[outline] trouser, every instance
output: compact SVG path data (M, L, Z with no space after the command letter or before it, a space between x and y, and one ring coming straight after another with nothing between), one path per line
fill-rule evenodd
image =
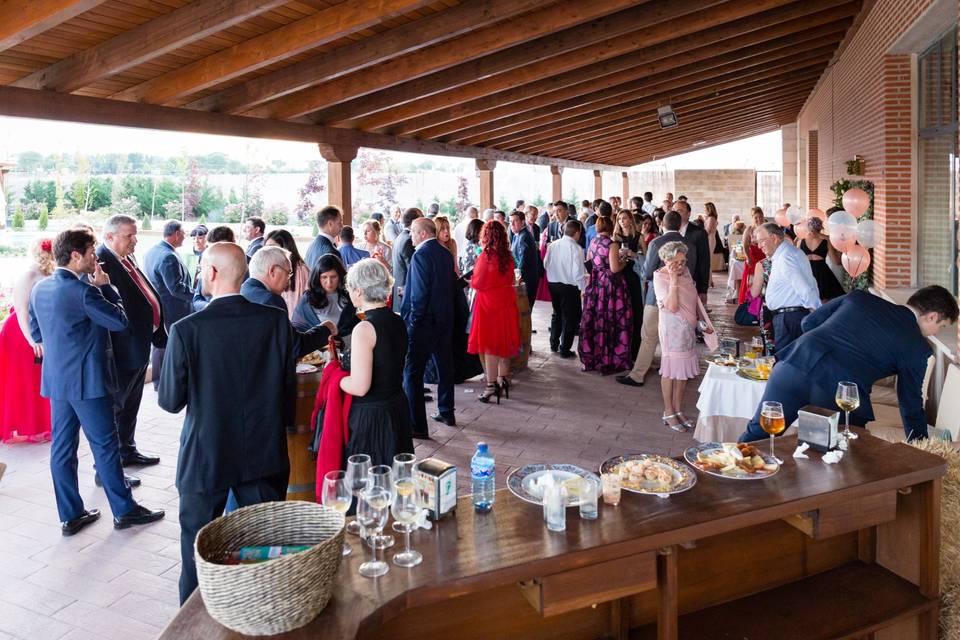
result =
M525 287L529 303L531 314L536 301L538 288L539 284L539 277L530 283L525 283Z
M630 302L633 313L633 320L630 343L630 355L631 361L636 361L642 340L642 334L644 310L645 306L644 301L642 282L640 278L633 269L631 264L625 271L625 280L627 284L630 296Z
M829 409L835 407L836 383L832 381L818 382L807 373L786 362L778 362L774 367L754 416L746 426L746 431L740 436L739 441L747 442L770 437L760 426L760 415L763 401L776 401L782 404L785 422L788 427L796 420L800 409L807 405L812 405ZM851 424L857 426L865 426L867 419L852 413L850 419Z
M409 344L405 362L403 386L409 403L411 431L416 435L428 435L423 387L426 364L431 355L435 355L438 375L437 398L438 413L449 418L454 416L454 390L452 342L452 328L448 327L419 327L409 331Z
M202 527L222 515L227 501L228 490L233 493L241 507L272 501L281 501L285 499L289 474L279 474L210 492L180 493L179 509L181 557L182 563L179 584L180 605L182 605L197 587L198 583L194 552L194 546L197 534Z
M646 374L651 367L656 348L659 343L659 308L655 305L645 305L643 309L643 316L640 347L633 367L628 376L636 382L642 383Z
M782 352L788 344L797 339L802 333L801 322L809 314L809 310L804 309L802 310L779 313L773 316L773 334L775 347L777 352Z
M147 366L145 363L141 368L137 369L118 371L118 382L119 390L115 395L114 403L117 428L119 438L121 459L129 456L137 451L135 436L137 418L141 403Z
M552 350L571 351L575 336L580 324L582 312L582 305L580 291L577 286L559 283L548 283L553 309L550 330L550 343Z
M165 349L153 348L151 352L152 386L156 392L158 389L160 378L162 365L165 353Z
M84 400L71 400L51 399L52 437L50 464L59 516L62 523L78 517L84 512L84 504L79 492L77 471L78 459L79 432L82 427L88 441L114 517L124 516L136 507L130 488L126 485L120 459L112 395L99 398Z

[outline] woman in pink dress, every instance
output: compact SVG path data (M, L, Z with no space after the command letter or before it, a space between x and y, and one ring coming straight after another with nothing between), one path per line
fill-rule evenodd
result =
M664 407L663 420L665 425L676 431L686 432L694 427L684 416L681 409L687 380L697 377L700 369L695 330L701 313L696 286L686 265L687 247L682 241L668 242L659 249L659 256L664 265L654 273L653 282L659 313L658 329L662 353L660 373Z
M0 329L0 441L7 443L22 442L44 442L50 439L51 422L49 400L40 396L41 367L36 360L42 356L42 346L34 344L30 336L28 311L30 294L35 284L52 273L55 267L51 239L38 239L32 246L30 252L33 262L27 270L16 279L13 292L14 307Z

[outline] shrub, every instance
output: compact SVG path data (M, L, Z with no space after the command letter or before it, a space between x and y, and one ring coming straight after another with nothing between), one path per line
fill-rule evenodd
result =
M14 231L23 231L25 227L25 221L23 209L18 206L13 215L11 225Z
M152 230L151 216L145 216L143 220L143 223L141 229L147 231Z
M281 203L274 203L265 209L264 215L266 223L276 226L282 226L288 224L289 219L289 215L285 206Z
M38 228L40 231L44 231L48 228L49 222L49 217L46 204L44 202L41 207L40 214L38 218Z
M232 203L225 205L223 213L223 222L228 223L238 223L243 220L244 210L243 205L238 203Z

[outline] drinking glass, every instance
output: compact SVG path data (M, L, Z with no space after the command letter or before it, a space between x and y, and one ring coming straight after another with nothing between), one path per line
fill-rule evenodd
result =
M850 412L858 408L860 404L858 389L856 382L838 382L835 400L839 408L845 412L845 428L841 436L849 440L857 438L856 434L850 431L849 424L849 416Z
M554 483L545 486L542 501L544 520L549 530L554 531L564 531L566 527L566 512L567 490L562 486Z
M352 494L346 483L346 473L341 470L327 472L324 477L321 496L323 505L331 508L341 513L346 513L352 502ZM345 540L343 548L342 555L347 556L352 553L352 548Z
M381 489L387 492L391 504L395 494L395 490L392 467L385 465L378 465L370 468L367 474L368 487ZM385 549L393 546L395 541L392 535L382 535L378 534L374 542L379 549Z
M414 475L414 469L416 462L416 458L415 454L407 453L402 453L394 456L392 469L394 484L403 479L410 479L412 482Z
M581 519L591 520L598 518L598 494L600 491L596 481L591 478L584 478L580 484L580 500L579 511Z
M390 505L390 493L380 488L372 487L362 492L358 498L357 519L369 543L372 553L372 560L362 563L359 568L359 572L362 576L371 578L383 575L389 571L389 567L387 563L377 559L377 546L374 541L383 528L387 521Z
M410 534L416 527L416 521L420 511L415 494L412 489L413 480L405 478L396 482L397 491L391 506L391 512L395 520L393 528L404 533L404 550L393 557L394 564L403 567L412 567L422 563L422 554L410 548ZM401 490L409 485L410 491Z
M621 494L621 479L618 472L612 473L605 473L601 475L602 488L604 503L613 506L619 505Z
M728 362L735 358L737 349L737 343L736 339L730 338L723 338L720 340L719 351L719 355L721 359Z
M370 468L371 462L370 456L366 454L358 454L349 457L347 461L346 478L346 483L353 496L359 499L360 494L367 488L367 474ZM347 525L346 530L349 534L359 535L360 531L360 525L355 519Z
M755 353L755 357L760 357L764 355L764 342L762 336L753 336L751 343L751 350Z
M775 459L778 464L782 464L782 460L778 459L775 455L774 446L775 436L781 433L785 430L785 421L782 404L778 402L763 401L761 409L760 424L763 430L770 435L770 455Z
M755 362L755 365L757 372L762 379L769 379L775 360L772 356L765 356L763 357L758 357Z

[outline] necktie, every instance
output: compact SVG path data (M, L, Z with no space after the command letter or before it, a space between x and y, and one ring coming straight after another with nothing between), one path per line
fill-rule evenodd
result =
M151 306L153 314L153 327L155 331L160 325L161 315L159 302L144 280L139 271L133 263L132 259L129 256L122 259L121 262L127 272L141 291Z

